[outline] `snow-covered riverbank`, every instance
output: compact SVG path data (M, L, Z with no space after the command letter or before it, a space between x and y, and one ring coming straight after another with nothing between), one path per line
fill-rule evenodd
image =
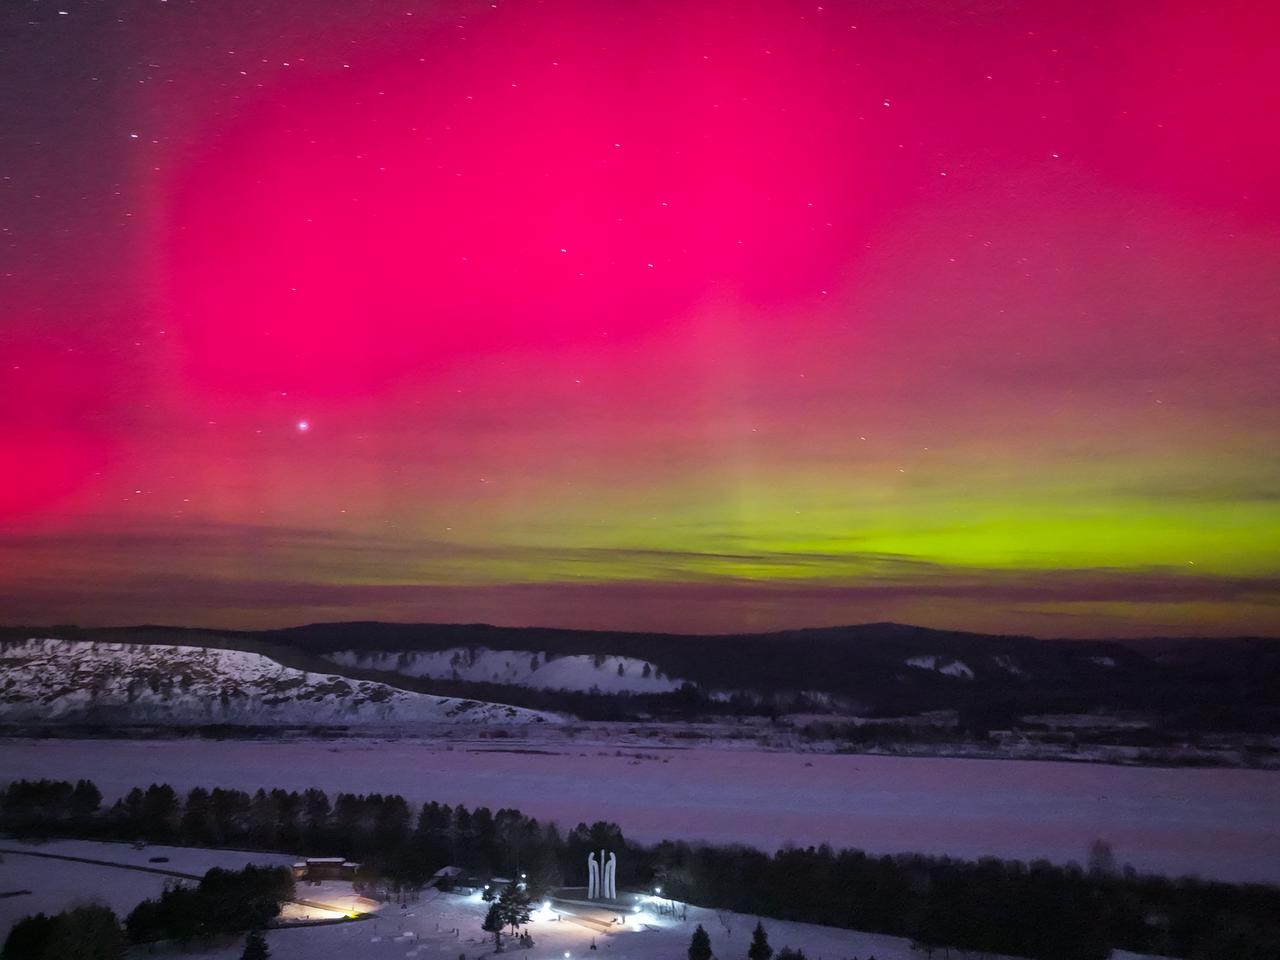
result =
M1280 883L1280 774L1267 771L1122 767L1086 764L811 754L702 749L651 751L532 741L274 741L0 740L0 767L6 779L89 777L111 798L140 783L167 782L182 790L195 786L319 788L334 791L401 793L412 802L428 800L519 809L567 825L603 819L616 821L636 840L677 838L746 843L769 849L788 843L858 847L877 852L915 851L960 856L1083 861L1093 839L1110 841L1119 860L1145 871L1229 880Z

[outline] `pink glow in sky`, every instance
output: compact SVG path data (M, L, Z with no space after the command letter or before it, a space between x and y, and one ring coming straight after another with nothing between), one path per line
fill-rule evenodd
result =
M0 620L268 625L315 619L381 618L709 630L880 620L1051 634L1273 632L1280 628L1280 445L1280 147L1275 6L1265 3L585 3L180 5L136 2L12 6L0 13L2 139L0 316Z

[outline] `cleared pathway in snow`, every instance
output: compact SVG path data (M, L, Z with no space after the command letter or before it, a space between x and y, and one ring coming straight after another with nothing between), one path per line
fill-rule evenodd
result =
M615 820L634 839L678 838L747 843L769 849L788 843L860 847L875 852L917 851L961 856L1084 861L1094 838L1110 841L1120 862L1153 872L1280 883L1280 773L1229 769L1167 769L1042 762L782 753L707 749L642 751L649 759L597 745L528 744L549 753L473 752L465 745L407 741L0 741L0 769L5 777L92 778L111 800L136 785L166 781L182 791L197 785L401 793L411 800L514 807L568 827L580 821Z

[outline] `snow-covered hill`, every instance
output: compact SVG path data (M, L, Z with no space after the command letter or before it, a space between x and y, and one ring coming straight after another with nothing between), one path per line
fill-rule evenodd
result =
M497 650L480 647L455 647L436 651L376 652L337 651L325 657L338 665L398 673L406 676L495 683L556 690L587 691L595 689L602 693L662 693L677 690L684 681L664 675L654 664L639 659L612 655L556 655L530 650Z
M112 723L373 725L396 724L514 724L559 722L557 715L486 702L432 696L398 689L390 685L292 669L254 652L194 647L36 639L0 645L0 721L78 721Z

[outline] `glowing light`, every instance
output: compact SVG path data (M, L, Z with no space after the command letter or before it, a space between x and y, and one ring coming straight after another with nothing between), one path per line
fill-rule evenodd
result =
M304 433L310 431L310 425L308 420L301 420L297 422L296 427L297 431Z
M544 901L532 915L532 919L537 922L545 922L553 920L555 916L554 912L549 901Z

